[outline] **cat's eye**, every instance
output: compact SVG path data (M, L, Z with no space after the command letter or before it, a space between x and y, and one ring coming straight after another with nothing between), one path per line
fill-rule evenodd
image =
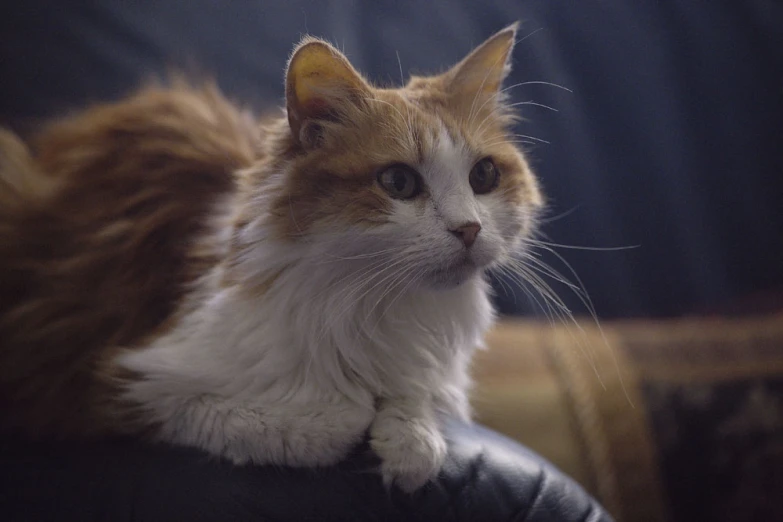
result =
M472 169L469 175L469 182L475 194L485 194L496 188L499 182L500 173L493 161L489 158L484 158L477 162Z
M414 197L420 193L422 188L421 178L415 170L405 165L393 165L378 173L377 178L378 182L385 191L392 197L398 199L409 199Z

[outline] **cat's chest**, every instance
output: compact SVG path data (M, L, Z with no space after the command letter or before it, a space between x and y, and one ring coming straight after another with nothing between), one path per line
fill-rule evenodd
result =
M377 313L359 313L366 308L357 303L355 310L343 310L343 316L336 316L334 310L320 309L314 301L286 306L278 301L248 300L232 292L224 292L205 299L203 305L184 318L171 333L123 357L121 364L128 369L154 379L164 379L195 388L197 393L256 396L274 389L281 397L296 387L307 385L316 390L363 388L378 394L393 392L410 382L425 383L449 373L453 361L465 361L467 353L475 349L492 320L492 310L483 288L469 288L453 294L408 296Z

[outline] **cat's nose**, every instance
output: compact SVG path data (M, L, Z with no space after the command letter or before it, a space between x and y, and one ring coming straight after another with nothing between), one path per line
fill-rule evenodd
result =
M454 229L449 230L451 233L460 239L467 248L471 247L475 241L477 236L481 229L481 224L474 222L466 223Z

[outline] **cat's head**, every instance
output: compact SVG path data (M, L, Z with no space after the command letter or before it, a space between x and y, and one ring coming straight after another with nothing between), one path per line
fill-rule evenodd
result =
M284 171L284 184L271 208L276 229L281 238L307 244L315 256L367 266L370 270L407 274L407 278L426 286L441 288L456 285L513 256L523 238L530 234L543 200L538 185L515 141L511 130L514 118L502 89L516 35L516 24L495 34L451 69L432 77L413 77L406 86L396 89L376 88L363 78L339 51L324 41L307 38L293 52L286 74L286 95L289 136L280 151L279 168Z

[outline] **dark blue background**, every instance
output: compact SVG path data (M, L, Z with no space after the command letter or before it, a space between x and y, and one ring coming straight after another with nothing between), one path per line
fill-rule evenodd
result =
M531 156L552 202L551 215L568 214L547 224L544 230L554 242L595 247L641 245L636 249L617 251L559 250L578 272L602 317L679 315L760 291L783 288L783 2L770 0L636 0L629 2L547 0L515 1L220 1L194 0L125 2L121 0L4 2L0 8L0 122L26 132L42 119L93 101L113 98L172 66L213 74L230 95L260 108L281 102L283 68L293 43L306 31L332 40L371 78L386 83L399 82L398 57L405 71L434 72L454 62L489 35L516 20L523 21L510 82L549 81L568 87L573 93L537 84L513 89L513 101L535 101L557 108L557 113L526 105L518 131L551 142L531 148ZM528 313L532 308L522 293L499 292L499 302L504 312ZM556 289L576 312L583 311L578 299L561 286ZM545 258L560 270L566 269L555 259Z

